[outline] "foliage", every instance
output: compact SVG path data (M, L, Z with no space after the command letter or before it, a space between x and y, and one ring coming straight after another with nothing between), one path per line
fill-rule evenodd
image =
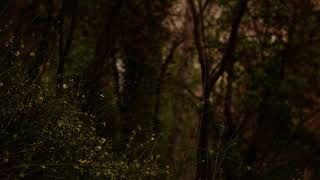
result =
M64 84L63 96L57 96L52 88L47 85L34 83L27 79L22 67L13 62L12 70L3 73L1 77L0 99L1 111L0 117L1 121L1 156L0 171L1 177L20 178L24 177L53 178L60 178L73 179L77 177L104 178L117 179L136 179L156 176L169 173L168 169L159 164L160 155L157 155L144 148L152 147L155 142L154 137L150 136L146 142L135 143L136 136L141 136L141 127L133 131L127 143L127 148L120 152L115 152L112 148L112 143L109 137L102 137L97 135L94 122L95 116L80 109L80 105L83 100L84 96L72 88L77 86L75 82L69 81L69 84Z

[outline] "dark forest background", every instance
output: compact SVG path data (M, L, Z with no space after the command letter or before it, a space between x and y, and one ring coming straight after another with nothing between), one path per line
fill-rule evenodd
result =
M320 180L320 2L316 0L0 0L0 179L146 179L285 180Z

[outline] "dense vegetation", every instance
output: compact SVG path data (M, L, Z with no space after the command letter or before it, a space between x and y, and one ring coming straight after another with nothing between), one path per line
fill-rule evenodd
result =
M0 0L0 179L170 179L273 180L296 179L313 180L320 179L320 110L320 2L312 0L161 0Z

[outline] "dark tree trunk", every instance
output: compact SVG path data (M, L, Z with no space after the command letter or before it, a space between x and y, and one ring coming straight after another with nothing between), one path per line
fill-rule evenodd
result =
M59 59L57 73L57 94L61 94L61 90L63 82L64 70L65 63L70 52L73 39L74 32L76 27L76 22L78 7L78 0L72 0L72 9L71 22L68 34L66 38L64 36L64 18L65 20L66 3L68 2L64 1L62 3L62 8L61 6L59 21L60 19L59 26Z
M195 3L191 0L187 0L190 7L193 18L194 30L194 37L195 45L197 49L199 58L199 62L201 66L201 73L203 88L203 105L202 110L200 114L200 120L199 135L197 155L197 172L196 179L211 179L213 175L213 170L212 163L210 159L207 154L208 142L208 136L209 130L208 128L210 123L214 124L216 122L212 114L210 102L211 94L212 89L219 78L223 73L227 69L232 67L234 63L234 55L238 34L239 27L246 10L248 0L243 0L239 1L236 8L237 10L233 21L232 21L230 34L221 62L220 66L217 71L209 72L208 60L206 56L203 23L204 19L201 11L197 14Z
M111 65L110 58L115 56L118 34L116 29L121 27L117 26L117 21L120 21L119 17L123 4L122 0L118 0L110 4L104 5L106 6L110 5L112 7L105 7L105 12L103 12L104 18L105 18L102 30L100 31L96 41L95 54L93 61L90 65L88 69L87 76L87 81L85 85L87 92L87 100L85 108L93 112L93 110L99 101L99 91L102 87L102 78L105 74L107 72L105 68L106 64Z
M30 70L29 69L30 78L31 78L33 82L39 82L39 80L43 71L43 67L41 68L42 65L49 61L50 45L54 45L53 41L55 34L55 28L54 30L55 24L55 20L53 15L54 11L54 5L53 0L47 0L47 23L45 27L44 28L44 32L41 34L39 46L36 55L35 61Z

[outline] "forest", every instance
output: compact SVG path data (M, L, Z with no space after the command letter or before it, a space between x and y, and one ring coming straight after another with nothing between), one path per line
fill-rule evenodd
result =
M111 180L266 180L320 180L320 0L0 0L0 179L7 180L21 179L86 180L102 179Z

